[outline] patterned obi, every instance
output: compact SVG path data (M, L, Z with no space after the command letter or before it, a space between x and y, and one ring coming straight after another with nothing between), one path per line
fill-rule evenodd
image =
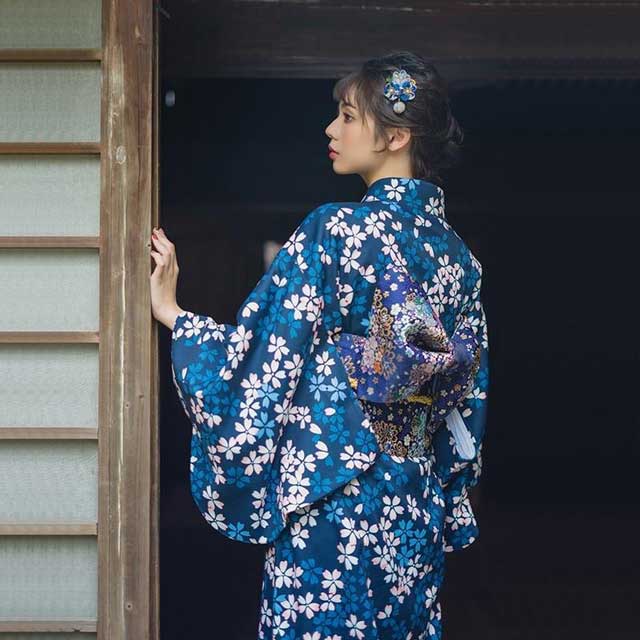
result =
M400 456L424 454L431 444L432 435L446 421L455 428L460 422L456 407L472 387L480 362L480 343L467 318L462 318L450 338L420 287L401 266L389 263L374 292L367 335L363 336L344 332L338 334L336 343L352 387L371 421L373 429L384 451Z
M389 403L380 403L372 402L358 398L364 410L370 420L372 429L382 451L389 454L402 457L422 457L428 454L431 444L433 423L429 422L430 405L424 401L414 401L410 399Z

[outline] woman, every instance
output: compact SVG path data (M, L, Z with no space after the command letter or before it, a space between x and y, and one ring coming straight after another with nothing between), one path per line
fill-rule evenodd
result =
M151 277L153 316L172 330L172 376L191 427L191 490L198 509L212 528L232 539L266 546L258 637L304 640L441 638L441 606L438 594L443 578L445 552L467 547L479 536L467 489L480 479L488 384L488 347L486 321L480 297L481 265L446 220L438 171L453 160L463 135L450 111L446 85L432 65L410 52L397 52L368 62L334 86L339 115L326 128L335 173L361 175L368 188L360 202L329 202L312 210L288 239L237 314L235 325L217 323L213 318L180 309L175 296L178 271L175 248L160 228L153 236L155 267Z

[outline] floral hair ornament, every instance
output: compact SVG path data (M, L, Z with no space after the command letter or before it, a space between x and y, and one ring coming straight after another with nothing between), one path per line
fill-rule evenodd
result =
M415 98L417 88L417 84L413 77L404 69L400 69L393 72L391 76L387 76L384 88L384 96L388 99L393 102L393 109L395 113L400 114L404 112L406 108L405 103Z

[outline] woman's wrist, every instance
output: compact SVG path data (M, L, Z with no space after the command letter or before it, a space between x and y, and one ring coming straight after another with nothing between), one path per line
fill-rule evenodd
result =
M173 330L176 320L179 314L183 313L184 310L177 305L175 305L165 312L162 313L159 319L160 322L166 326L169 330Z

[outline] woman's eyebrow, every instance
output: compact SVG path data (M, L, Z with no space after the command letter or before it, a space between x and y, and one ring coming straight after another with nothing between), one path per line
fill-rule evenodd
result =
M343 106L343 111L346 106L353 109L354 113L358 114L357 108L356 108L350 103L346 101L341 100L338 104L337 111L337 115L339 116L341 111L340 107Z

